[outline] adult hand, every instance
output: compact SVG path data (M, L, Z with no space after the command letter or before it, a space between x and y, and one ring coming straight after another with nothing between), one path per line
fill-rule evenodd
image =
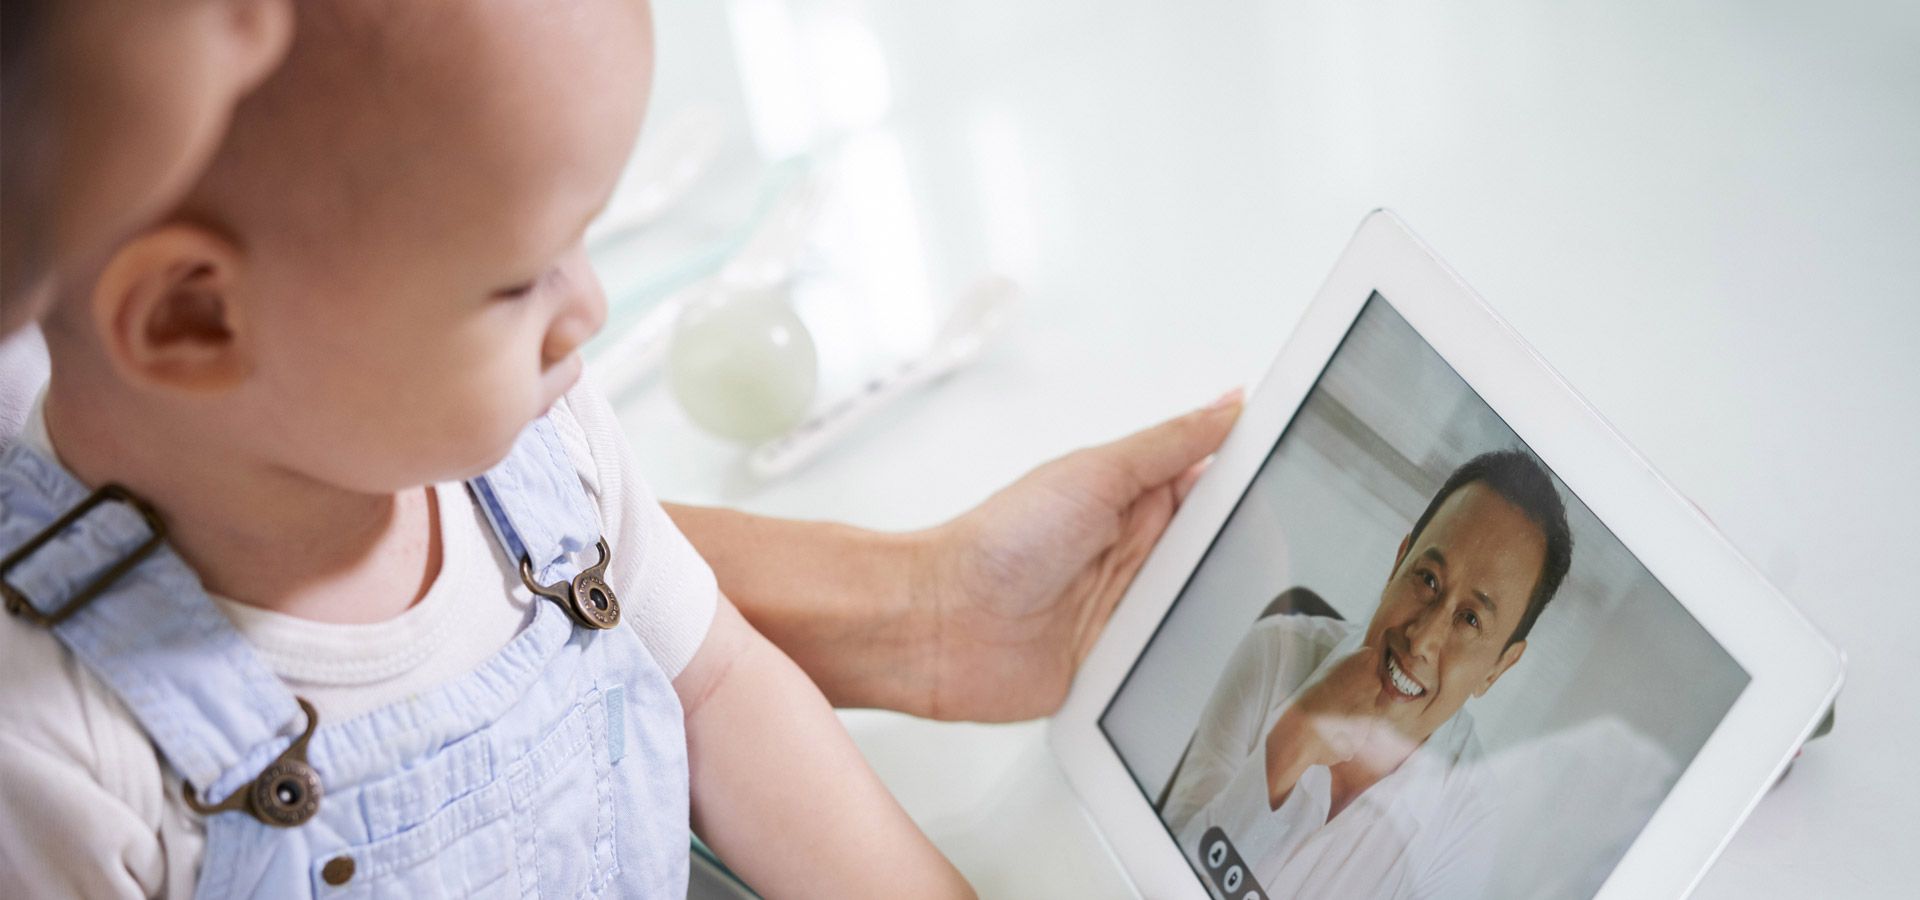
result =
M1243 395L1237 388L1205 408L1104 445L1080 450L1043 465L967 513L927 534L915 592L933 614L930 695L925 713L933 718L1008 721L1051 714L1063 702L1072 676L1211 453L1220 445L1240 413Z
M1332 767L1351 760L1390 727L1382 721L1382 690L1378 674L1382 653L1376 648L1363 646L1339 661L1318 680L1305 687L1281 715L1265 740L1265 756L1270 806L1277 808L1306 769L1316 765Z

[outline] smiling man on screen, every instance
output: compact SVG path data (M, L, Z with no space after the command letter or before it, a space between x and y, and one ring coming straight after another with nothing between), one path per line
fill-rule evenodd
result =
M1337 619L1282 615L1261 619L1236 649L1202 716L1186 759L1176 771L1163 816L1191 860L1205 868L1202 836L1215 827L1225 832L1256 883L1279 897L1408 898L1478 897L1493 861L1483 835L1493 810L1466 701L1489 690L1524 654L1526 635L1567 574L1573 548L1563 503L1549 474L1530 454L1514 449L1477 456L1450 475L1401 543L1372 619L1363 630Z

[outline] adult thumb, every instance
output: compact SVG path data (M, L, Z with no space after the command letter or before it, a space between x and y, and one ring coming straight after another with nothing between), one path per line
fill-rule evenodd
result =
M1091 450L1104 457L1126 475L1135 493L1173 481L1216 450L1224 440L1239 416L1244 404L1244 391L1235 387L1205 407L1126 436Z

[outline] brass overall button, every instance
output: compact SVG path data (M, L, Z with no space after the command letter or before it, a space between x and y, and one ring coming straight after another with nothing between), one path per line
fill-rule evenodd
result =
M224 800L216 804L203 803L190 785L183 786L183 799L189 808L202 815L234 811L245 812L267 826L287 828L300 826L314 817L318 810L324 790L319 775L305 759L307 746L317 727L317 711L305 698L294 697L306 719L306 728L287 748L250 783L235 790Z
M270 766L254 781L252 803L258 817L267 824L282 827L293 827L305 823L317 813L323 789L317 773L304 761L296 759L281 759Z
M356 867L355 861L349 856L342 855L334 858L326 863L321 872L322 878L327 884L334 886L344 885L351 880L355 873Z
M571 581L556 582L550 585L541 585L535 578L531 558L525 555L521 557L520 572L523 582L533 594L555 601L578 623L593 629L603 630L615 627L620 622L621 612L619 600L604 577L610 557L610 550L605 538L597 540L598 561L574 577Z
M590 571L578 577L572 585L573 610L576 614L576 618L598 629L608 629L617 625L620 619L620 605L611 588L597 572Z

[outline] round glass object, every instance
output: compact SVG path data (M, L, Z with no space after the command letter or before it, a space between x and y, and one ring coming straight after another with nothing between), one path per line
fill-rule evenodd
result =
M719 287L687 308L675 325L667 363L670 388L678 403L700 427L718 436L742 443L759 443L781 435L803 420L810 408L817 388L818 362L813 338L792 308L785 291L776 289Z

